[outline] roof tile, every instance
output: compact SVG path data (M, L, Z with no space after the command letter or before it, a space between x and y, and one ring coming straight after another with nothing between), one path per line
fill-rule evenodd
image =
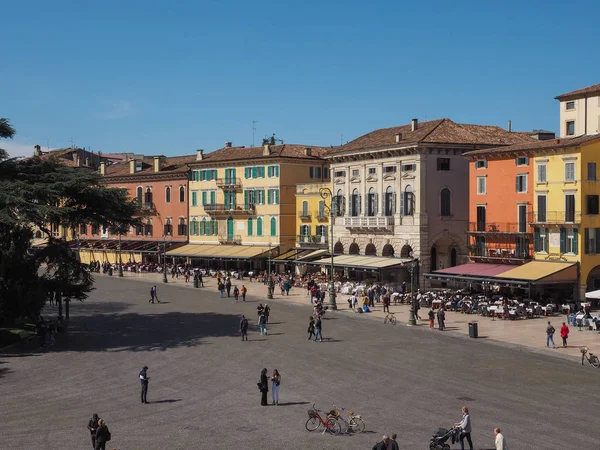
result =
M596 84L591 86L566 93L555 97L558 101L574 98L583 97L587 94L596 94L596 93L600 94L600 84Z
M528 143L492 148L471 151L464 153L464 156L480 156L501 154L519 152L525 152L548 149L573 147L577 146L598 140L600 140L600 135L584 135L582 136L538 141L538 140Z

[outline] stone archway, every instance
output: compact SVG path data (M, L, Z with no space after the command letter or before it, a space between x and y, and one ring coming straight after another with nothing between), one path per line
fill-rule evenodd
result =
M451 267L455 267L457 264L457 252L456 248L452 248L451 250L450 261L450 265Z
M375 256L377 255L377 251L375 245L371 243L370 243L366 246L365 251L365 255L368 256Z
M359 255L360 253L360 249L357 243L356 244L355 242L351 244L349 248L349 254L352 255Z
M596 266L588 273L586 283L587 287L587 291L600 290L600 265Z
M336 255L340 255L344 254L344 247L342 243L338 241L335 245L334 248L334 254Z
M394 252L394 248L391 244L387 244L383 247L382 252L382 256L387 257L394 257L395 251Z
M412 247L410 245L406 244L401 249L400 257L403 258L411 258L411 255L413 251Z

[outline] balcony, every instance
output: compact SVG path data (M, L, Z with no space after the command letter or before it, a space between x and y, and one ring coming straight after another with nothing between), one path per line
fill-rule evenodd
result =
M530 241L523 241L523 245L517 246L514 242L510 244L491 245L490 248L482 245L472 244L467 246L470 259L476 262L498 263L511 264L521 264L527 260L532 259L532 255Z
M154 203L152 202L144 202L142 203L138 203L139 211L139 215L154 215L156 212L156 208Z
M358 230L359 229L365 230L382 229L388 229L394 226L394 218L390 216L388 217L380 217L370 216L368 217L344 217L343 223L345 228Z
M241 244L242 240L241 235L218 235L218 240L220 244L234 244L238 245Z
M547 224L577 224L581 222L581 212L572 210L567 211L555 211L537 212L533 214L532 224L540 225Z
M300 210L302 211L298 211L298 217L302 220L310 220L311 218L311 214L309 211L305 210Z
M207 204L203 206L206 213L213 216L222 215L250 215L255 213L255 208L253 204L245 206L237 206L221 204Z
M225 178L218 178L216 179L216 183L217 187L222 188L238 188L242 186L241 182L241 178L233 177L227 177Z
M301 247L313 247L315 248L326 247L328 243L328 235L297 235L297 239L296 242L300 244Z
M531 234L532 232L529 228L529 223L507 222L496 222L492 223L476 222L470 222L468 227L467 234L474 235L497 234Z

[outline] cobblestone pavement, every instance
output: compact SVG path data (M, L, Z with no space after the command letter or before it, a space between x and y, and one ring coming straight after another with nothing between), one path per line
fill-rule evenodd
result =
M490 345L484 340L471 340L457 333L432 332L425 327L392 326L354 314L328 313L323 325L324 343L306 341L306 323L311 310L308 303L273 301L269 336L260 336L253 325L249 342L241 342L237 332L240 315L245 313L255 325L258 298L251 296L246 304L235 304L232 299L219 299L213 288L190 289L175 283L157 286L162 304L148 304L150 283L98 276L96 289L84 303L72 305L70 333L60 336L56 346L42 353L34 345L9 349L0 354L0 448L14 450L91 448L86 423L94 411L107 420L113 439L107 448L139 450L190 449L370 449L383 433L398 432L401 449L427 449L430 433L439 426L449 426L460 418L460 406L467 405L471 410L475 448L493 449L493 427L500 425L512 449L597 449L599 421L597 411L599 370L582 366L575 361L518 346ZM314 401L324 411L334 402L363 414L368 433L336 437L305 431L306 411ZM261 407L256 383L262 368L278 368L282 375L281 406ZM150 366L149 405L140 404L138 373L143 365ZM260 292L255 282L250 294Z

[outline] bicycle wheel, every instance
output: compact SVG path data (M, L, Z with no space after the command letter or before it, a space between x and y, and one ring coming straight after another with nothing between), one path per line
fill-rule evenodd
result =
M591 356L589 361L590 363L593 367L598 368L600 367L600 362L599 358L596 355L592 355L594 356Z
M353 431L362 433L365 429L365 424L363 420L358 417L354 417L350 420L349 424Z
M335 435L339 435L341 432L341 427L340 423L336 420L330 418L329 417L325 423L326 428L328 432Z
M320 422L318 418L314 417L310 417L307 421L305 426L308 431L314 431L318 429L320 425Z
M395 317L392 317L390 320L393 325L396 325L396 321L397 322Z

